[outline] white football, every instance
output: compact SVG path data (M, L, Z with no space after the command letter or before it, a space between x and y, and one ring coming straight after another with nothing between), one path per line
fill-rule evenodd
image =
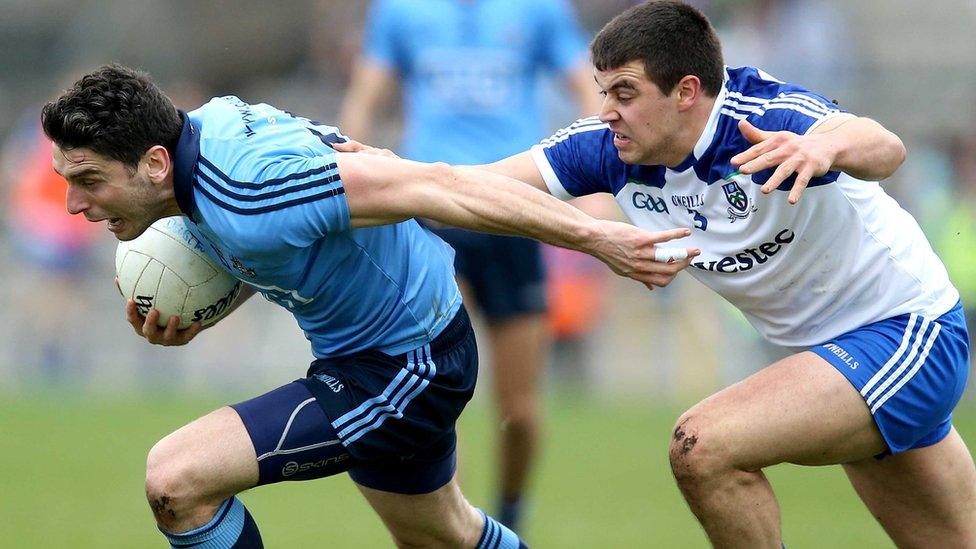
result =
M116 254L116 271L120 290L124 299L133 298L141 315L145 316L152 307L160 310L159 325L164 327L172 315L180 316L180 328L185 328L198 319L204 326L214 323L227 314L240 292L243 283L221 269L204 251L204 244L190 232L183 217L177 216L159 219L141 235L131 241L119 243Z

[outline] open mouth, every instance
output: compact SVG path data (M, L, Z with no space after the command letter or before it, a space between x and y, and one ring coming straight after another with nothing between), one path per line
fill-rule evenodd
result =
M630 138L625 135L620 133L614 132L614 142L617 144L626 144L630 142Z
M122 223L122 219L117 217L112 218L108 218L107 227L109 231L116 232L121 228Z

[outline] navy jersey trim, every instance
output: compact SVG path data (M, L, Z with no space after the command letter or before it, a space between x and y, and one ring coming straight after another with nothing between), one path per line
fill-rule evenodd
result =
M238 181L230 177L222 171L210 161L201 155L199 158L199 163L207 168L230 186L242 189L260 190L266 187L275 185L298 179L302 179L336 169L337 164L333 162L326 165L308 170L303 172L290 174L278 178L274 178L259 182L252 182Z
M193 194L194 172L199 157L200 141L199 132L190 120L185 112L178 111L183 123L182 131L174 152L174 191L178 206L184 214L191 217L195 209L195 200Z
M311 189L328 185L337 182L341 177L336 173L324 178L310 181L294 186L258 194L251 195L247 195L234 192L225 188L210 177L198 169L196 173L199 177L208 183L221 194L233 199L246 202L256 202L266 199L270 199ZM337 165L333 163L325 167L326 171L334 169Z
M255 215L284 209L312 202L321 199L334 197L345 193L344 187L333 188L321 193L266 206L254 208L241 208L225 202L210 192L202 185L197 182L193 185L197 189L212 202L216 205L231 212L242 215Z

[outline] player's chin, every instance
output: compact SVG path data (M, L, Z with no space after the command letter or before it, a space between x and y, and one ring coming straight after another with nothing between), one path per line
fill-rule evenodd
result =
M112 223L111 221L108 228L119 241L130 241L141 235L149 225L143 226L121 219Z
M625 148L618 148L618 155L621 161L627 164L637 164L641 163L642 157L639 151L631 147Z

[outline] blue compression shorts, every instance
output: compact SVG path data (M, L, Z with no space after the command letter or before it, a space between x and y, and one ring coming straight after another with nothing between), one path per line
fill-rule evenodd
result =
M456 470L456 442L455 421L472 396L477 378L477 347L467 314L463 306L449 325L431 343L402 355L392 356L374 350L314 361L308 371L308 376L250 400L231 406L239 413L255 447L259 470L259 485L289 480L309 480L348 471L354 481L369 488L404 494L427 494L449 483Z

